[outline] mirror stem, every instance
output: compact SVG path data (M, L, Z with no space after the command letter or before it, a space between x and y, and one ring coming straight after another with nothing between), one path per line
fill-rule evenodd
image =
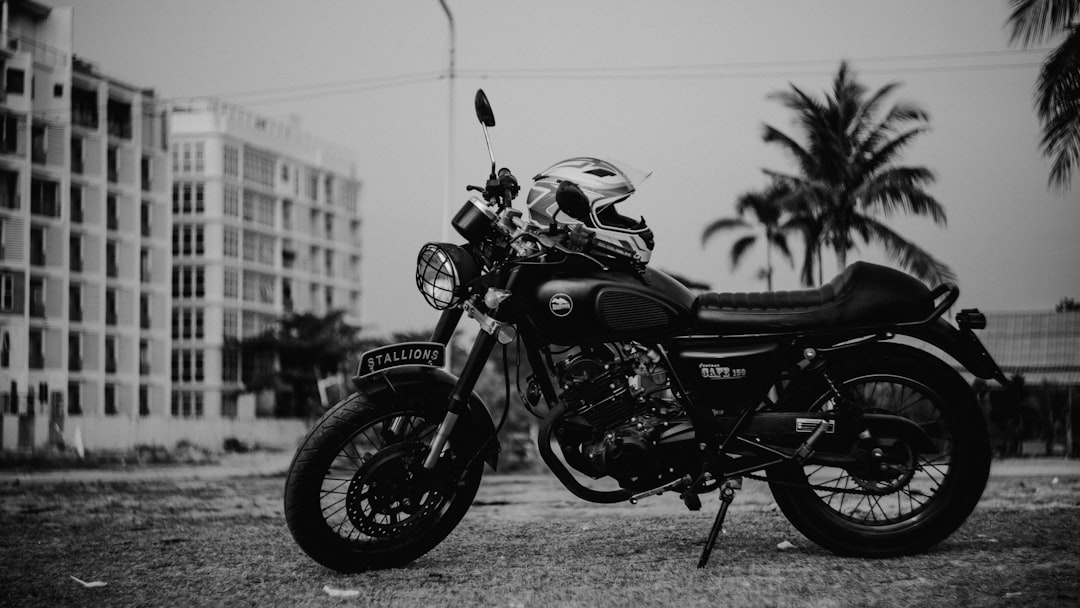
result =
M493 180L496 176L496 163L495 159L492 145L490 140L487 126L482 124L485 141L488 149L489 155L491 162L491 177Z

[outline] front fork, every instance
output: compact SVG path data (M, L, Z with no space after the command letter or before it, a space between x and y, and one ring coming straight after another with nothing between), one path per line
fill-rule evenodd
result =
M478 334L456 384L449 398L446 413L431 444L423 465L425 469L432 470L436 465L460 416L467 412L470 396L491 354L498 342L498 332L491 333L481 330ZM432 341L440 342L450 347L450 341L463 313L462 308L456 307L443 312L432 336ZM501 289L510 290L519 272L519 267L513 267L503 275L500 285ZM497 309L494 313L496 317L500 316Z
M481 331L478 335L463 368L460 376L450 396L446 414L432 442L424 463L424 468L430 470L435 467L444 448L460 416L468 410L468 402L471 392L484 368L489 357L497 342L497 336Z

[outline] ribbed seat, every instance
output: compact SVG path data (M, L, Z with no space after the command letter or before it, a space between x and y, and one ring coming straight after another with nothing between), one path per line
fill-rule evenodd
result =
M795 330L820 331L840 324L851 327L904 323L925 319L933 311L933 300L927 287L918 279L894 269L864 262L855 262L831 281L820 288L796 291L733 293L708 293L698 296L694 305L695 329L696 333L735 334L783 332Z

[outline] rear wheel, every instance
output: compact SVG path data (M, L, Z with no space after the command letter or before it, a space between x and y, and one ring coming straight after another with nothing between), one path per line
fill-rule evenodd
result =
M419 407L416 401L407 399L394 405L372 403L358 392L336 406L314 427L292 461L286 482L285 511L287 522L294 539L308 555L324 566L343 572L401 566L428 552L449 534L466 513L478 489L483 473L483 460L461 452L452 440L433 471L422 467L428 445L443 418L437 408Z
M849 357L829 361L826 372L844 396L840 398L823 376L791 387L781 403L782 410L827 410L844 401L865 412L903 416L920 427L934 446L919 449L901 437L874 437L858 465L843 468L787 462L772 468L768 473L770 488L778 506L794 526L812 541L840 555L882 557L921 552L938 543L958 528L976 506L987 481L991 454L985 421L972 392L960 376L940 360L914 348L889 343L853 350Z

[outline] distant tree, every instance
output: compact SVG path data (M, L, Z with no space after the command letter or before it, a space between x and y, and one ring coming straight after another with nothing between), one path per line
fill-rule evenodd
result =
M901 151L928 128L928 114L911 103L897 103L881 113L886 98L900 85L894 82L872 92L858 82L846 63L841 63L830 90L822 100L794 86L772 96L793 112L801 138L792 137L766 124L763 140L781 146L796 162L797 173L765 172L791 191L792 212L799 212L799 229L807 239L807 255L820 255L821 246L834 250L842 270L858 239L883 245L889 257L924 281L935 284L956 278L946 265L887 226L885 220L898 212L926 216L941 225L947 221L943 206L925 190L936 178L927 167L897 165ZM812 278L811 264L804 264L803 281Z
M1066 297L1061 299L1054 309L1059 313L1066 312L1071 312L1080 311L1080 301Z
M1052 163L1049 181L1051 186L1063 191L1068 189L1073 172L1080 163L1080 0L1009 0L1012 11L1006 24L1011 28L1011 43L1019 43L1025 47L1060 39L1060 43L1049 55L1041 68L1036 87L1036 108L1043 127L1042 147L1044 156L1050 158Z
M317 381L320 377L345 372L345 363L364 346L357 336L358 328L344 322L344 311L338 310L321 316L310 313L290 313L280 318L275 326L261 333L239 341L245 369L244 384L250 390L274 390L278 395L275 410L277 416L310 416L317 413L319 404Z
M736 216L717 219L706 226L702 234L702 247L706 244L711 237L720 232L735 229L751 231L735 241L730 252L732 269L736 268L748 250L762 237L765 243L766 260L764 269L759 274L766 279L768 291L773 291L772 274L773 276L772 249L777 249L793 266L793 260L788 247L786 237L780 226L780 222L785 202L790 193L790 189L775 181L762 191L748 192L740 196L736 202ZM745 217L752 216L754 223L749 222Z

